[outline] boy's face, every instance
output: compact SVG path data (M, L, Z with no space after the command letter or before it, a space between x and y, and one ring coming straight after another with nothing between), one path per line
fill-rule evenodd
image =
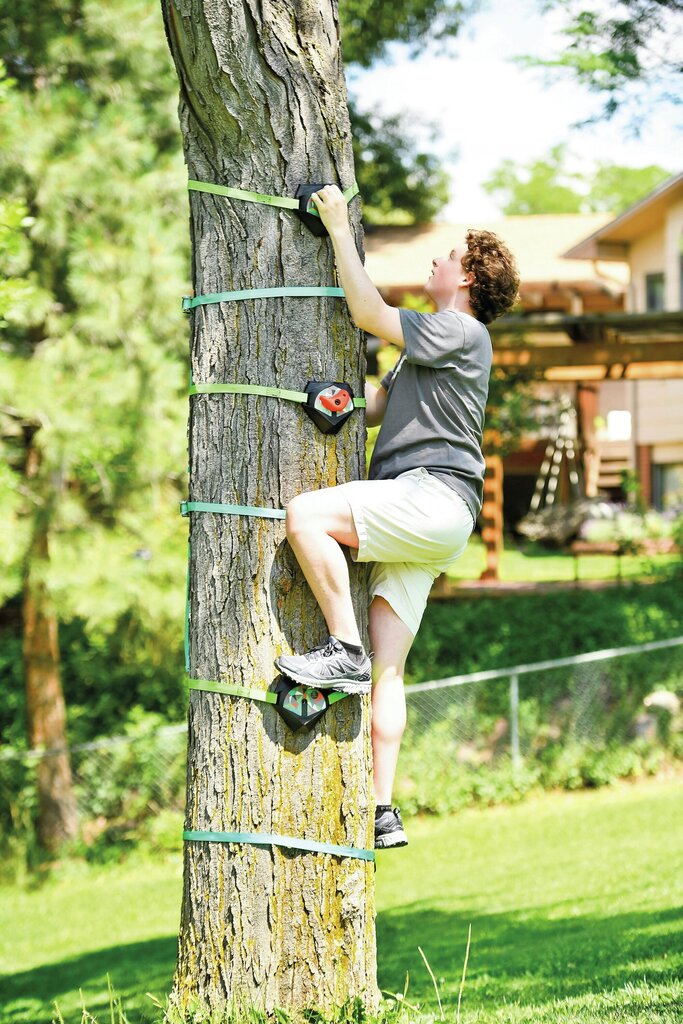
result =
M425 285L425 292L439 305L450 302L461 288L468 288L474 279L474 275L462 267L462 259L468 251L467 242L460 242L447 256L437 257L432 262L432 272Z

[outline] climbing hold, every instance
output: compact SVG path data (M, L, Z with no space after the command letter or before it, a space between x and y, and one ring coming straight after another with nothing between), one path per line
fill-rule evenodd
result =
M293 732L303 728L309 728L323 715L330 705L343 698L345 694L333 691L327 692L311 687L295 683L282 677L276 687L277 700L276 709Z
M337 433L343 424L349 417L356 406L362 403L354 398L353 390L347 382L329 382L309 381L305 388L307 399L304 409L323 433Z
M327 230L322 221L311 199L312 195L326 186L324 184L300 184L295 194L299 201L299 206L297 214L302 221L310 230L315 236L322 237L328 234Z

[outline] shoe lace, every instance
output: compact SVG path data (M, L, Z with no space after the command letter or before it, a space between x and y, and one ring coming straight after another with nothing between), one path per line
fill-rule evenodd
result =
M311 657L319 652L322 652L323 657L330 657L339 653L339 642L329 638L324 643L313 648L309 651L307 657ZM367 656L371 659L374 655L374 651L370 651Z
M338 653L333 640L329 639L323 643L311 649L311 650L308 654L309 657L318 653L321 652L324 657L330 657Z

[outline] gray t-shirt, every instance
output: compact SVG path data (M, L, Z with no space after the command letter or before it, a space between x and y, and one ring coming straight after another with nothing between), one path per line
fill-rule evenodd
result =
M389 393L384 418L375 444L367 479L391 479L410 469L422 467L440 479L465 499L475 521L481 509L485 464L481 448L492 358L492 344L486 327L474 317L453 310L426 314L402 308L399 312L406 347L394 369L383 378L382 385Z

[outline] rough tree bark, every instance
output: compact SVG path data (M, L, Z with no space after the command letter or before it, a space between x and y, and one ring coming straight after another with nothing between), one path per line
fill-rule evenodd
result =
M293 197L299 183L337 182L344 188L355 180L336 3L301 0L161 0L167 34L180 82L179 113L189 177L269 194ZM268 847L186 842L178 962L172 1000L182 1011L197 1003L216 1009L242 1001L267 1009L317 1006L326 1010L358 996L369 1009L377 1005L373 864L361 860ZM273 833L365 848L373 845L368 700L352 697L335 704L310 732L292 733L271 706L234 697L191 691L189 714L187 829ZM286 541L283 521L193 512L191 516L190 676L264 689L276 678L272 658L282 651L307 649L327 636L324 621ZM364 475L364 421L357 411L337 435L323 435L295 403L254 396L203 395L192 397L190 416L190 499L281 509L297 492L335 485ZM192 314L191 363L195 382L240 382L302 390L308 380L346 380L362 396L365 364L364 349L342 299L289 297L201 306ZM334 284L331 242L313 236L292 212L195 192L189 194L195 294L259 287ZM352 590L361 632L366 630L366 577L362 567L352 568ZM361 246L360 211L357 199L351 206L352 224Z
M26 558L23 589L23 658L25 679L28 741L30 747L53 751L40 759L37 769L38 810L37 829L40 844L53 853L66 841L75 837L78 825L78 814L73 788L70 758L67 747L66 710L61 680L58 635L58 623L45 577L49 562L49 540L50 502L36 495L31 542ZM40 469L40 451L34 442L35 424L24 424L26 451L25 476L28 481L35 481Z

